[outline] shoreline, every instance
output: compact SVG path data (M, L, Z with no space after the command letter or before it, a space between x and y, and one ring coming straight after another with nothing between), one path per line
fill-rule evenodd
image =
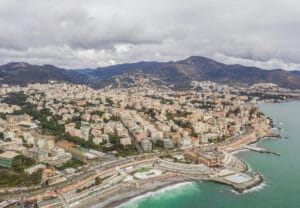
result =
M182 184L190 182L195 182L195 180L192 180L184 177L180 177L176 177L170 178L152 182L149 182L145 183L140 186L128 191L128 187L124 186L120 187L117 191L113 193L114 197L109 198L105 197L106 198L103 202L103 198L98 198L85 203L83 203L75 207L82 207L82 206L90 208L108 208L119 207L126 203L149 193L155 192L180 184Z
M126 186L120 187L119 191L116 191L116 197L109 198L103 201L99 198L80 205L80 206L84 205L85 207L92 208L105 208L120 207L124 204L128 203L130 201L152 192L156 192L164 189L171 186L188 182L197 182L196 180L192 180L188 178L182 177L177 176L172 178L164 179L158 181L152 182L148 182L143 184L139 187L135 187L134 189L129 191L126 188ZM240 194L247 193L247 190L250 190L260 186L264 183L263 175L259 175L259 179L252 185L241 191L238 188L232 187L233 191L234 191ZM270 136L260 136L262 137L257 137L255 141L254 141L249 144L255 144ZM247 162L239 158L245 165L246 169L241 172L246 172L250 170L249 165ZM234 155L242 151L251 151L242 148L233 152ZM225 184L220 181L208 180L208 181L212 182L217 184ZM201 180L202 181L207 181L207 180Z
M127 203L131 201L138 200L141 198L148 197L145 195L161 191L166 190L172 189L178 187L175 185L180 185L180 184L184 185L186 183L193 183L197 181L182 177L171 178L163 181L162 180L153 182L148 182L139 187L129 191L125 187L121 187L119 190L114 193L117 196L104 200L104 202L102 198L95 199L85 203L79 205L74 207L81 207L83 206L89 208L120 208ZM241 191L241 189L234 187L230 187L232 188L232 192L236 194L240 194L249 193L248 190L252 190L264 184L263 176L259 174L259 180L252 185ZM210 180L199 180L199 181L210 182L216 184L218 184L229 185L220 181Z

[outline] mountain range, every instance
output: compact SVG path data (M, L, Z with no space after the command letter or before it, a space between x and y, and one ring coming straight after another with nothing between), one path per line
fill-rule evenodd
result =
M141 73L147 75L158 77L163 81L179 89L184 89L189 87L192 80L201 81L211 80L217 83L247 85L264 82L269 82L277 84L282 87L293 89L300 89L300 71L287 71L280 69L266 70L255 67L244 66L239 64L229 65L217 62L211 59L199 56L193 56L183 60L172 62L147 62L129 63L91 69L69 70L50 65L33 65L21 62L13 62L0 66L0 84L15 84L24 85L30 83L44 83L49 80L53 80L79 84L84 84L96 87L109 85L114 80L116 76L121 76L125 74L130 74Z
M56 67L52 65L45 65L41 66L37 65L32 65L27 63L21 62L13 62L0 66L0 84L24 85L31 83L45 83L51 80L66 82L78 84L89 84L89 80L87 80L85 76L77 72L72 70L68 70Z

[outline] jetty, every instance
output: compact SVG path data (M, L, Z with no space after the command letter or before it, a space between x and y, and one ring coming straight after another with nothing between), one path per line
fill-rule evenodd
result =
M277 153L270 150L259 147L247 145L243 145L244 148L249 150L261 153L265 153L272 154L279 156L280 156L280 153Z

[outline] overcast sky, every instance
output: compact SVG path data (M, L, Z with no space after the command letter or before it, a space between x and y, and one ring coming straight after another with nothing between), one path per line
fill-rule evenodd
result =
M12 61L23 61L35 64L53 64L61 67L76 68L94 67L119 63L143 61L165 61L182 59L192 55L197 55L209 57L225 63L237 63L269 68L300 69L300 0L294 0L0 0L0 65Z

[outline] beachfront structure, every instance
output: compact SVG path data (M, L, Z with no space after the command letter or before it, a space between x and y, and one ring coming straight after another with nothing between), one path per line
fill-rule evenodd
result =
M228 143L218 147L218 151L220 151L231 152L236 150L240 148L244 145L248 144L256 140L256 136L254 132L252 132L245 136L239 137L238 137L232 141L231 141Z
M207 176L213 173L213 170L206 166L202 164L189 164L173 162L166 160L162 159L158 159L155 164L154 167L162 170L178 173L192 175L200 176L201 175L205 175Z
M212 152L189 151L185 155L193 161L198 163L202 163L209 167L218 166L219 164L219 157L215 154Z

